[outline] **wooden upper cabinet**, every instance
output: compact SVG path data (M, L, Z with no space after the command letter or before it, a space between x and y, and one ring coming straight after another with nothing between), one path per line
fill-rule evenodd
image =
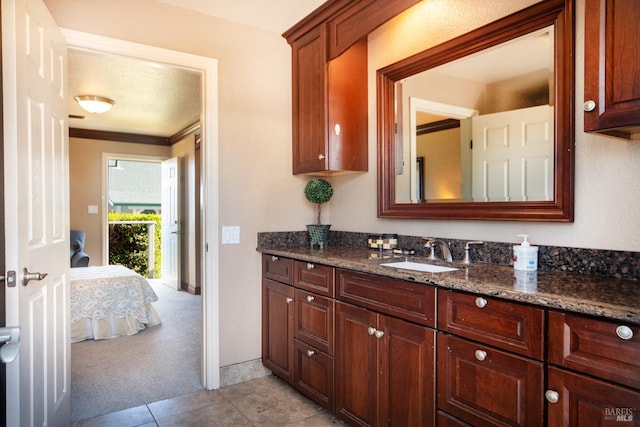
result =
M368 95L367 72L367 35L374 29L420 0L330 0L283 34L292 48L292 110L293 174L330 175L352 172L368 172Z
M584 125L585 131L594 131L630 139L640 139L640 51L638 47L640 43L640 8L637 0L585 0L585 52Z
M368 170L367 103L367 46L365 40L351 47L339 57L328 63L326 53L326 27L321 25L303 36L292 44L293 54L293 174L331 174L340 172Z

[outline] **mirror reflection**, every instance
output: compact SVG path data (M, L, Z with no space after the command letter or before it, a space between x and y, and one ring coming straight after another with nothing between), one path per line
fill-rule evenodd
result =
M554 201L554 27L551 25L526 35L397 81L394 85L396 133L395 148L395 203L489 202Z

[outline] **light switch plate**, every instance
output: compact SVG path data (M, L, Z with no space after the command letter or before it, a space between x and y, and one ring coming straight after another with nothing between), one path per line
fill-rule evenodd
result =
M240 244L240 226L222 226L222 244Z
M98 206L96 205L88 205L88 213L91 214L97 214L98 212Z

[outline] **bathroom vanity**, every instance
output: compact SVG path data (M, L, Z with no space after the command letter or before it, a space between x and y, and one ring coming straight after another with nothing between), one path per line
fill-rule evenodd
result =
M521 289L514 285L514 270L507 266L489 264L453 265L457 270L435 274L383 266L392 260L375 257L378 252L355 248L333 247L321 250L302 248L260 248L263 268L263 364L307 396L351 425L551 425L580 425L585 418L603 426L621 414L640 411L640 287L633 281L549 272L536 272L534 285Z

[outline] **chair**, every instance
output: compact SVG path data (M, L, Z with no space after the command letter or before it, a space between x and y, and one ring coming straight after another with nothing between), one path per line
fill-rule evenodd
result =
M86 234L82 231L76 230L70 230L70 267L88 267L90 259L89 255L84 252L84 247Z

